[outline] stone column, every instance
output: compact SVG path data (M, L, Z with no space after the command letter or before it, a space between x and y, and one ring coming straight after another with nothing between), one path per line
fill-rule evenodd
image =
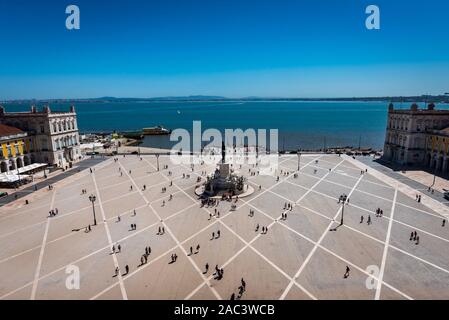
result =
M446 154L443 158L443 166L442 171L445 172L447 171L447 159Z

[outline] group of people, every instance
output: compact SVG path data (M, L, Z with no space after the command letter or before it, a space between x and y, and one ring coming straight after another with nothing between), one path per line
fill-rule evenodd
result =
M416 231L412 231L410 235L410 239L408 240L413 241L415 241L415 244L418 245L419 243L419 236L418 236Z
M238 288L238 294L236 298L235 293L232 293L230 300L240 300L243 295L243 294L246 290L246 283L242 277L241 281L241 285Z
M376 211L376 217L382 217L383 215L383 210L379 208L377 208Z
M338 202L339 203L349 203L349 199L347 195L345 194L341 195L340 196Z
M125 273L121 276L124 276L128 274L129 272L129 266L127 265L125 265ZM115 272L114 278L115 276L116 278L119 274L119 267L116 267Z
M264 226L262 226L261 233L262 234L266 234L268 230L268 227ZM259 232L260 226L261 225L257 224L255 230L255 232Z
M292 211L293 207L294 206L290 203L285 202L287 203L284 204L284 208L282 209Z
M281 175L285 176L289 176L290 174L290 172L288 171L284 171L282 170L280 171Z
M145 252L141 257L141 266L147 263L148 262L148 258L151 253L151 247L149 246L147 247L145 247Z
M219 211L215 208L214 214L210 213L209 215L209 219L207 220L211 220L214 215L217 219L220 218L220 211Z
M54 216L58 215L59 211L58 212L58 208L54 208L56 209L53 209L49 211L49 215L50 217L54 217Z
M372 216L368 215L367 222L368 225L371 225L372 222L371 217ZM360 220L360 224L362 224L364 220L364 216L362 215Z
M194 254L198 254L200 249L200 245L199 244L196 246L196 250L194 253L193 248L193 246L190 247L190 253L187 255L190 256Z
M216 264L215 271L213 274L215 280L220 280L222 279L224 274L224 270L223 268L219 268Z
M176 253L175 253L171 255L171 260L170 264L173 263L175 263L176 262L178 257Z
M415 200L416 201L419 203L421 202L421 195L417 194L416 193Z
M111 253L113 254L120 253L121 251L121 245L119 244L118 243L116 248L116 245L113 245L111 249Z
M220 230L219 230L215 233L216 232L212 232L212 236L210 240L212 240L220 238L221 234Z
M87 194L87 189L82 189L82 194Z
M218 206L219 204L219 203L218 199L210 198L206 198L201 200L201 207L205 206L210 207Z
M159 226L157 235L161 235L165 234L165 230L164 226L160 227L162 226Z

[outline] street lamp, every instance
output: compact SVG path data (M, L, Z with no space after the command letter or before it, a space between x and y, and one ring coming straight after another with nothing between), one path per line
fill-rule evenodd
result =
M300 169L300 163L301 153L301 149L298 149L297 153L298 159L298 169L297 169L299 173Z
M157 164L157 171L159 171L159 154L156 154Z
M344 199L344 201L342 203L342 207L341 218L340 225L343 225L344 221L344 210L346 199Z
M93 215L94 219L94 223L95 227L97 225L95 212L95 208L94 204L96 200L96 196L92 194L89 197L89 199L92 203Z

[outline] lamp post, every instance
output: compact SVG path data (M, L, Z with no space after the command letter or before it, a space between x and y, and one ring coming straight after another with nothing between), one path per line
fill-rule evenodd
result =
M92 194L89 196L89 200L90 200L92 204L93 214L94 219L94 223L95 227L97 225L95 212L95 208L94 204L96 200L96 196Z
M157 171L161 170L159 168L159 154L156 154L157 164Z
M340 225L343 225L344 221L344 210L346 199L344 199L344 201L342 203L342 207L341 218Z
M297 153L298 159L298 169L297 169L299 173L300 169L300 163L301 153L301 149L298 149Z

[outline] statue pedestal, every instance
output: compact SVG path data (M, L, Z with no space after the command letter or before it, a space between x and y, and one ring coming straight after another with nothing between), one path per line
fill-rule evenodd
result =
M229 164L224 163L220 163L219 166L219 171L220 177L225 178L227 178L230 174L230 168Z

